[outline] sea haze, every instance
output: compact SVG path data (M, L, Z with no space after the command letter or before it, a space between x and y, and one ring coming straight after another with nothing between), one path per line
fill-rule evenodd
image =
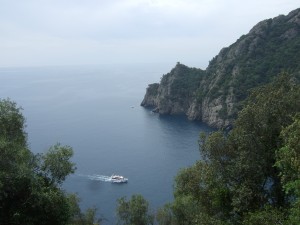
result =
M72 147L74 151L73 160L77 167L76 173L68 178L62 187L69 192L77 192L81 200L81 208L98 207L98 215L104 217L107 221L103 224L115 224L116 220L115 215L116 200L125 195L128 199L133 194L141 194L148 200L153 211L173 199L173 185L174 177L179 169L192 165L200 157L197 142L200 131L208 132L213 130L201 123L188 121L184 116L160 116L147 109L140 107L147 85L154 82L159 82L161 76L169 71L175 65L141 64L135 65L119 65L56 67L22 68L0 68L0 78L1 82L0 97L4 99L8 97L24 108L23 113L26 118L29 146L34 153L44 152L52 145L58 142ZM113 184L104 179L114 173L122 175L129 178L128 184Z

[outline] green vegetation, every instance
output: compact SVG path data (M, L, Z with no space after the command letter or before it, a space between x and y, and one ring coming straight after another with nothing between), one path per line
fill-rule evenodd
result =
M175 180L174 193L174 201L157 211L156 216L159 225L227 225L231 224L238 225L300 224L300 87L290 75L283 73L271 83L253 90L239 114L233 129L228 134L221 131L214 132L209 135L201 134L199 142L202 159L189 168L183 169L179 172Z
M90 209L85 213L81 212L78 205L79 200L76 196L67 194L61 189L61 185L67 176L75 171L75 165L70 160L73 154L72 148L68 146L64 146L57 144L50 148L46 154L34 154L28 149L27 142L27 135L24 130L25 124L25 120L21 112L21 108L17 107L16 103L9 100L0 100L0 224L27 225L92 225L96 224L95 213L95 209Z
M226 96L231 88L233 89L236 102L244 100L249 94L249 90L255 87L271 82L274 77L281 72L285 71L299 78L300 64L299 66L300 54L299 24L291 22L291 16L279 16L279 17L261 22L254 30L248 34L243 36L229 47L222 50L219 55L212 60L209 65L206 78L210 84L211 80L215 82L214 89L206 93L210 99L214 99L220 96ZM215 74L222 74L215 81ZM217 61L218 56L222 58L222 61ZM296 15L296 10L294 14ZM205 87L200 88L205 89Z
M171 71L170 75L175 74L180 74L174 80L171 85L171 95L175 97L181 96L179 97L183 98L195 96L195 93L200 84L201 78L203 77L204 73L205 72L200 69L192 68L190 68L184 65L178 63L175 69Z
M175 99L179 97L183 99L195 96L195 92L196 92L200 84L200 82L202 78L205 73L203 70L194 68L190 68L178 62L175 68L171 70L171 72L163 76L161 80L161 84L164 85L168 85L170 82L170 96Z
M175 180L174 191L174 201L159 209L155 215L150 211L148 202L141 195L134 195L128 200L124 197L119 199L117 203L118 224L131 225L155 224L154 218L159 225L216 225L293 224L300 224L300 90L300 86L290 75L283 73L276 78L273 82L252 91L239 114L233 129L227 133L220 131L214 132L209 135L201 134L199 142L202 159L189 168L183 169L179 172ZM24 118L21 113L21 109L9 100L0 100L0 107L0 216L0 224L23 224L34 225L38 224L87 225L100 224L100 220L96 221L96 209L88 209L85 213L81 212L78 204L79 200L77 196L68 194L61 189L61 185L67 176L75 171L75 166L70 160L73 152L71 147L58 144L51 147L47 153L34 155L28 148L26 134L24 130Z
M227 48L223 49L218 56L211 61L206 72L206 79L207 83L213 84L212 89L207 89L206 86L199 87L211 101L221 96L227 96L232 89L236 104L234 106L234 111L237 112L240 110L240 102L244 100L249 94L251 89L267 83L271 82L277 74L285 71L299 78L300 64L299 66L300 54L300 48L299 27L297 23L293 23L290 16L281 16L276 18L267 20L262 22L258 25L249 34L244 35L233 44ZM224 119L229 118L233 115L228 115L227 109L224 109L219 116ZM238 113L233 113L235 118ZM216 60L220 58L223 60Z
M290 125L282 130L281 135L284 145L276 152L277 160L275 165L280 171L280 175L284 190L286 195L290 200L290 204L291 208L289 216L289 220L290 224L295 224L295 225L300 223L300 114L297 114L294 118L294 122Z
M174 187L174 201L159 209L155 216L150 211L148 202L141 195L133 195L129 201L124 197L119 199L117 203L118 224L139 225L154 224L154 218L161 225L241 225L274 224L295 225L300 224L300 85L296 82L300 75L300 68L299 9L286 16L282 16L262 22L228 48L224 48L210 63L206 71L188 67L178 63L172 71L162 77L160 84L148 85L148 95L158 98L160 107L168 109L162 111L171 112L173 104L188 109L190 103L196 101L201 106L204 99L212 101L217 99L223 107L218 113L220 118L233 120L239 111L232 130L228 132L218 131L209 135L201 134L199 141L201 159L192 166L181 170L176 177ZM19 107L13 101L0 99L0 224L27 225L91 225L100 224L101 220L96 220L96 208L89 209L83 214L80 209L78 196L66 193L61 189L61 185L67 176L75 172L75 165L70 160L73 154L72 147L57 144L52 146L46 154L33 154L29 149L27 143L27 135L24 130L25 120ZM234 107L230 116L228 112L227 96L231 97Z
M296 9L286 16L281 16L263 21L258 24L247 34L242 36L234 43L228 47L222 49L218 55L211 60L206 70L202 70L194 68L190 68L178 63L174 69L169 73L163 76L159 87L161 91L152 96L158 100L155 107L159 107L159 112L166 113L176 113L176 108L181 108L180 112L197 119L204 120L204 122L209 122L213 125L218 122L217 128L221 128L225 124L232 123L237 117L237 113L240 111L242 102L248 97L252 89L271 82L279 73L286 72L300 80L300 33L298 20L300 12L300 9ZM216 105L222 106L222 109L218 111L216 116L212 114L208 121L207 116L211 110ZM194 111L190 110L190 106L196 102L197 106L193 106ZM216 120L221 119L224 123Z
M157 83L152 84L148 85L147 91L150 95L154 96L158 94L158 90L159 84Z
M212 133L208 137L202 133L199 141L202 160L189 168L181 170L176 178L174 194L175 199L173 203L160 211L160 221L163 214L168 222L160 224L284 224L300 224L300 213L299 209L300 201L300 123L299 117L300 107L300 86L291 81L291 77L286 74L282 74L272 83L256 89L247 100L243 109L239 114L233 130L226 134L220 131Z
M117 224L130 225L142 225L153 224L154 219L153 215L149 213L149 203L140 195L133 195L130 200L127 201L125 196L119 199L118 200L117 211L117 215L119 219L119 223Z

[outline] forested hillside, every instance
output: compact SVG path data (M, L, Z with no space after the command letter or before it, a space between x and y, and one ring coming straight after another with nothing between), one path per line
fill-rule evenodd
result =
M300 134L299 120L300 106L300 85L295 84L290 75L282 74L275 81L252 92L246 102L244 107L239 113L234 128L228 134L218 131L207 136L202 134L199 141L202 159L193 166L181 171L176 178L174 194L176 200L167 208L172 215L170 224L300 224L299 202L300 198Z
M159 225L272 225L276 224L287 225L295 225L300 224L300 86L290 74L282 73L272 82L253 90L245 102L243 108L239 113L233 129L229 132L217 131L209 135L201 134L199 140L201 160L197 161L193 166L181 170L175 179L174 192L174 201L164 206L156 212L156 219ZM133 198L128 202L136 207L127 208L125 217L120 216L122 220L137 218L138 213L135 208L145 205L145 200L135 203ZM145 210L139 214L145 218L151 216L150 212ZM143 224L152 224L153 220L149 221L144 220ZM135 222L125 224L142 224L131 220ZM119 210L124 208L124 205L120 205Z
M117 215L119 219L119 224L142 225L157 223L161 225L184 225L231 224L235 225L280 224L300 224L300 90L300 86L290 74L282 73L273 82L252 91L238 115L234 128L228 133L218 131L208 135L201 134L199 140L201 160L194 165L179 172L175 180L174 189L174 201L155 211L150 210L148 202L141 195L134 195L128 200L124 197L117 202ZM30 224L34 225L43 224L47 225L58 224L72 225L79 224L85 225L100 224L95 219L95 209L90 209L85 213L81 212L78 205L78 198L63 191L61 185L65 178L75 170L75 166L70 160L72 148L58 144L51 147L47 153L34 155L28 148L26 134L24 130L25 120L16 104L8 100L0 100L0 166L0 224Z
M174 181L174 201L159 209L151 210L147 201L140 195L133 195L128 201L126 197L118 199L116 213L119 224L134 225L158 224L165 225L267 225L275 224L292 225L300 225L300 86L299 82L300 70L300 8L285 16L281 16L260 22L246 35L242 36L237 42L221 51L210 63L206 70L188 67L179 63L167 74L163 76L159 84L150 84L142 104L153 108L156 112L164 114L186 114L190 119L201 120L215 127L222 127L233 124L233 129L216 131L208 135L200 134L199 147L201 159L188 168L180 170ZM79 198L75 195L66 193L61 186L67 176L73 173L76 168L71 159L73 152L71 147L58 144L53 146L44 154L34 154L30 151L25 130L25 119L22 114L22 109L9 99L0 99L0 225L92 225L99 224L101 220L96 220L96 209L89 209L83 213L78 206Z
M255 87L271 82L275 76L284 71L298 78L300 77L300 9L296 9L285 16L282 15L272 19L268 19L259 23L251 29L249 33L239 38L235 43L228 47L222 49L218 55L211 60L206 70L202 70L188 67L179 63L167 74L162 77L160 84L150 85L147 90L145 97L141 104L142 106L153 107L156 112L163 114L186 114L191 120L200 120L212 126L219 128L232 124L240 108L240 104L248 95L250 90Z

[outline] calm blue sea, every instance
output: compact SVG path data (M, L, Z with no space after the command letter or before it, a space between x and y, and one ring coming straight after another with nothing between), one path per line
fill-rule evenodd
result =
M73 147L74 153L73 161L77 164L77 172L68 178L62 187L71 192L77 192L81 200L81 206L84 210L89 207L97 207L99 215L108 220L103 224L115 224L116 220L115 215L116 200L124 195L129 198L133 194L141 194L148 200L153 211L173 199L173 180L179 169L192 165L199 157L197 140L200 131L210 132L212 129L203 124L189 121L181 116L160 116L140 106L148 83L159 82L161 76L170 71L174 64L136 64L134 65L118 65L18 68L0 68L0 98L10 98L24 108L23 113L26 117L28 137L30 147L33 152L44 152L52 145L58 142ZM129 178L129 182L125 184L113 184L105 181L105 177L114 173L122 175Z

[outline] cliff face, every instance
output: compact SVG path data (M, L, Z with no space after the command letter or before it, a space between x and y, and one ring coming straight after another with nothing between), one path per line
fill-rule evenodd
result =
M155 84L150 84L147 89L146 92L145 96L141 104L142 106L151 107L155 107L159 104L157 96L158 95L158 91L159 85L158 83L153 83Z
M293 11L286 16L281 15L275 18L262 21L252 28L248 34L241 37L232 45L221 50L219 54L210 61L209 65L205 71L194 68L190 68L179 63L167 74L163 76L160 83L149 85L141 106L152 107L160 114L186 114L190 120L200 120L211 126L219 128L230 125L238 112L240 103L247 97L250 89L269 82L282 71L287 71L299 77L300 72L300 8Z
M161 114L187 114L188 111L195 111L191 107L194 101L196 94L196 92L199 86L199 81L201 80L205 73L202 69L190 68L182 64L179 63L167 74L162 77L160 84L150 84L147 89L144 99L141 104L142 106L154 108L152 110ZM198 119L197 117L192 119Z

